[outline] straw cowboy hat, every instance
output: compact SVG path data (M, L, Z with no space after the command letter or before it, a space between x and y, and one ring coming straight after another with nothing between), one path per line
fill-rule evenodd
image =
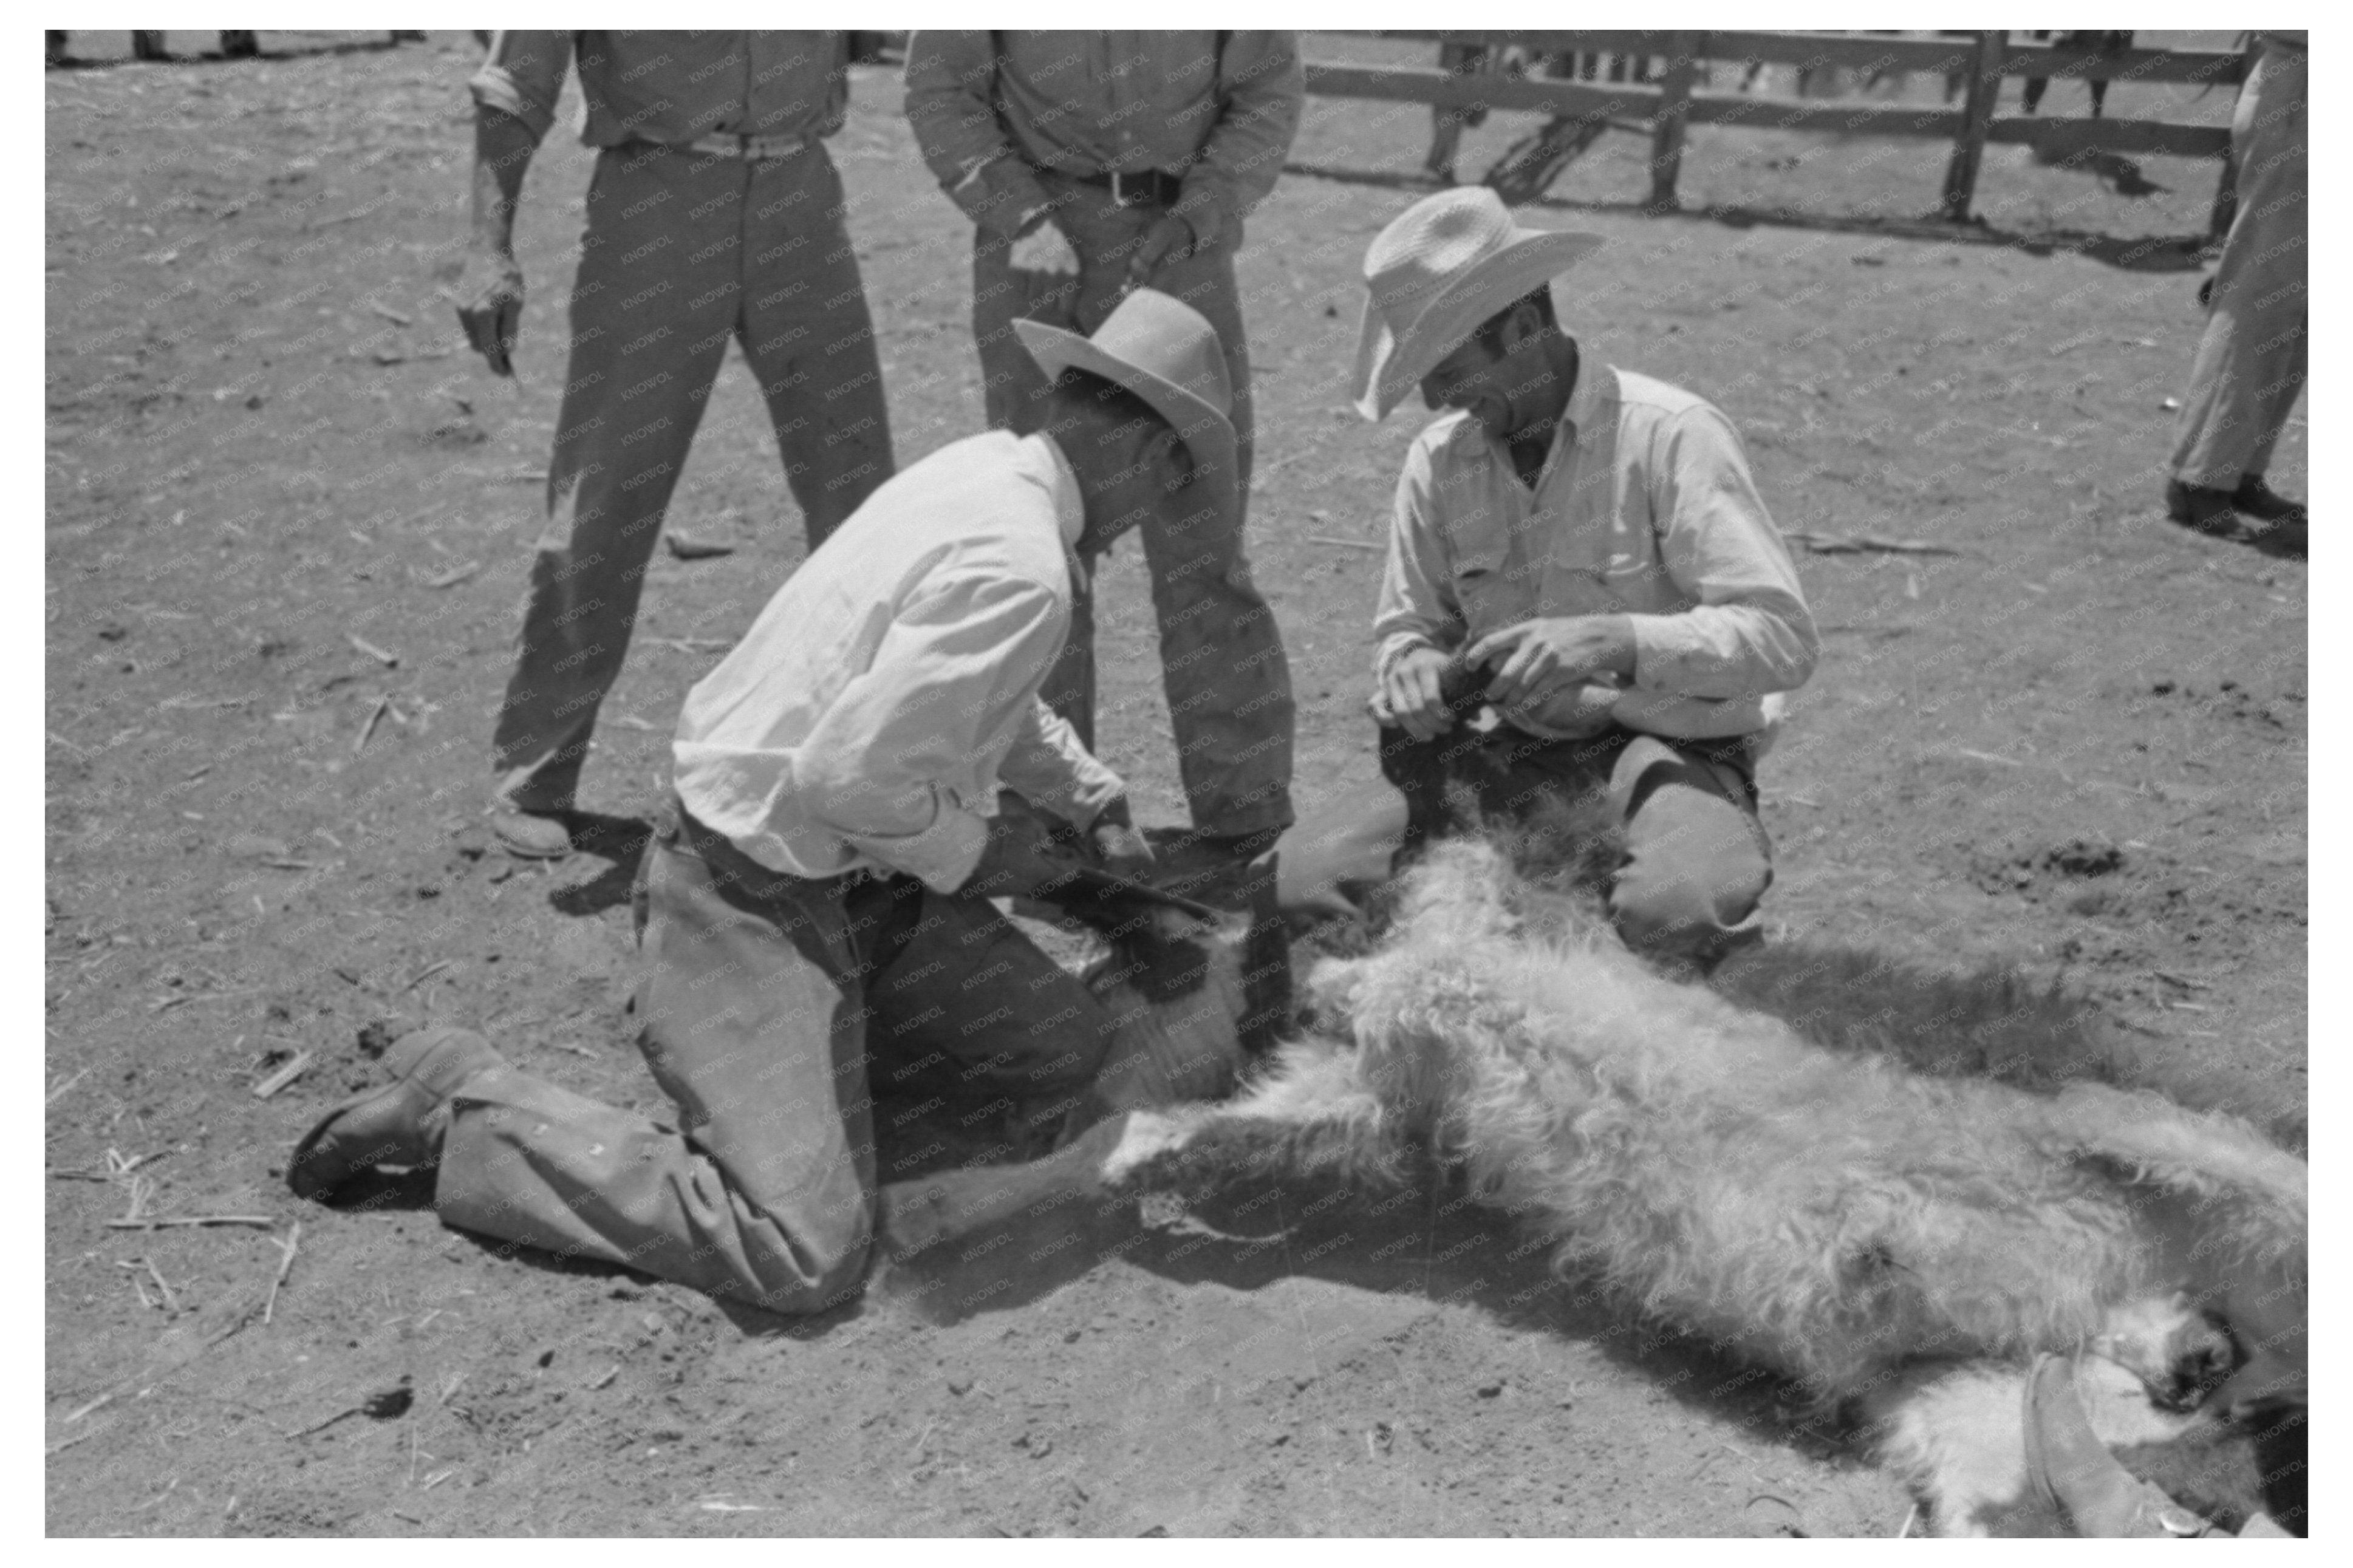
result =
M1369 292L1362 316L1354 384L1358 412L1377 423L1394 408L1440 360L1471 337L1482 321L1573 266L1604 243L1600 236L1521 227L1493 189L1477 185L1441 192L1414 204L1388 226L1369 245L1363 266Z
M1018 340L1050 379L1073 368L1101 375L1143 398L1167 421L1186 445L1196 472L1193 486L1214 497L1224 519L1236 517L1240 504L1236 431L1231 419L1232 395L1223 352L1214 328L1198 312L1169 295L1147 287L1133 290L1089 337L1040 321L1017 318L1012 324Z

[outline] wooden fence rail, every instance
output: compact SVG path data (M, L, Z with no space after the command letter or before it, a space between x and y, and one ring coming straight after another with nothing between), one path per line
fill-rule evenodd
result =
M1968 219L1982 149L1989 143L2031 144L2054 162L2101 153L2223 158L2230 181L2228 128L2131 119L2073 120L1993 115L2000 80L2010 76L2235 85L2243 79L2249 58L2238 53L2130 49L2114 53L2010 44L2003 30L1982 31L1968 38L1921 39L1852 34L1662 30L1574 31L1383 31L1340 35L1493 47L1512 45L1546 53L1601 52L1662 58L1668 68L1660 84L1595 83L1312 61L1305 65L1307 90L1320 95L1419 102L1449 107L1539 110L1561 119L1591 122L1617 116L1648 120L1654 131L1652 206L1673 207L1684 126L1698 124L1950 140L1954 147L1944 186L1943 215L1956 222ZM1967 92L1959 109L1792 100L1695 89L1700 61L1784 63L1806 68L1968 76Z

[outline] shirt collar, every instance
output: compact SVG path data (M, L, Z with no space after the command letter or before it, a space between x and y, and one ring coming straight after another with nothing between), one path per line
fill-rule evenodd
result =
M1585 359L1581 345L1577 378L1561 423L1578 433L1588 426L1600 413L1603 404L1615 401L1618 395L1617 377L1612 368L1597 361Z
M1051 465L1050 490L1065 551L1074 550L1085 523L1083 496L1078 475L1057 442L1042 433L1023 438L1042 447Z
M1538 489L1563 459L1562 453L1583 438L1583 435L1603 415L1605 405L1616 401L1619 388L1613 369L1586 357L1580 345L1575 382L1568 404L1558 420L1539 476ZM1508 468L1510 465L1508 443L1492 443Z

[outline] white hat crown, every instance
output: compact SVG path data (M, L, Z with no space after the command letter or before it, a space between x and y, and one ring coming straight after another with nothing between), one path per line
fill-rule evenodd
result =
M1359 410L1368 418L1381 419L1431 367L1494 311L1550 280L1602 245L1599 236L1522 227L1493 188L1473 185L1434 194L1406 209L1374 238L1365 256L1364 274L1367 287L1353 381Z
M1519 231L1500 196L1487 187L1464 187L1438 195L1414 205L1376 237L1365 258L1364 268L1368 289L1394 331L1401 331L1418 311L1414 302L1427 298L1480 261L1503 250Z

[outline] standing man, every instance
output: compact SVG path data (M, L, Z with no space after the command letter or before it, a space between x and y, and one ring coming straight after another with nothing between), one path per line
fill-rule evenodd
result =
M1012 335L1022 317L1091 332L1129 289L1148 285L1187 301L1215 327L1231 387L1245 508L1254 439L1248 353L1233 267L1246 214L1271 190L1294 133L1304 95L1293 34L1282 32L925 32L909 42L906 107L920 150L950 196L975 221L974 320L989 424L1022 434L1039 428L1047 384ZM1143 531L1180 769L1197 837L1212 857L1255 855L1289 824L1293 709L1286 663L1272 614L1250 577L1240 510L1146 521ZM1092 745L1095 693L1091 595L1081 586L1069 646L1046 687L1046 700Z
M2294 538L2307 527L2305 506L2271 491L2264 479L2274 448L2306 381L2308 356L2307 34L2298 31L2259 34L2261 53L2240 95L2232 129L2237 205L2210 289L2210 311L2178 422L2166 497L2171 520L2204 533L2231 533L2242 516Z
M837 174L821 142L842 125L847 101L847 35L839 32L498 32L470 86L477 106L473 241L458 313L494 374L508 375L525 293L511 236L524 174L575 58L585 102L584 142L599 150L571 306L571 348L546 494L548 527L538 544L519 650L494 734L494 829L511 853L550 859L569 852L566 824L599 705L622 668L648 560L730 338L736 339L763 393L812 550L894 471L878 358Z
M676 801L641 869L643 973L636 1005L648 1067L677 1105L676 1131L517 1071L478 1034L443 1026L409 1035L386 1057L394 1082L333 1110L299 1145L287 1173L297 1194L319 1197L374 1164L437 1165L436 1208L450 1225L560 1253L613 1262L778 1312L813 1312L860 1289L881 1196L902 1215L904 1194L879 1193L870 1085L885 1080L944 1094L1081 1095L1079 1121L1104 1101L1089 1094L1118 1021L1093 994L1037 950L987 900L1050 882L1060 870L1026 814L997 810L1000 783L1086 835L1114 868L1149 863L1118 780L1037 697L1068 626L1076 562L1144 520L1198 503L1228 510L1239 501L1223 362L1208 322L1172 298L1135 293L1089 340L1025 321L1021 339L1052 383L1043 434L987 433L944 447L884 486L776 592L736 648L687 695L674 745Z
M1734 426L1705 400L1662 383L1590 361L1557 322L1551 280L1602 244L1598 237L1519 227L1493 190L1464 187L1417 202L1376 237L1364 260L1367 289L1355 379L1360 412L1377 422L1417 386L1437 417L1410 446L1395 497L1389 555L1376 620L1376 718L1384 775L1406 795L1408 847L1449 826L1450 795L1470 793L1485 816L1509 820L1552 798L1601 816L1623 835L1609 908L1630 948L1702 971L1762 934L1753 911L1771 880L1769 845L1757 817L1755 765L1777 722L1784 693L1808 679L1819 638L1786 548L1757 495ZM1457 719L1483 701L1497 721L1483 733Z

